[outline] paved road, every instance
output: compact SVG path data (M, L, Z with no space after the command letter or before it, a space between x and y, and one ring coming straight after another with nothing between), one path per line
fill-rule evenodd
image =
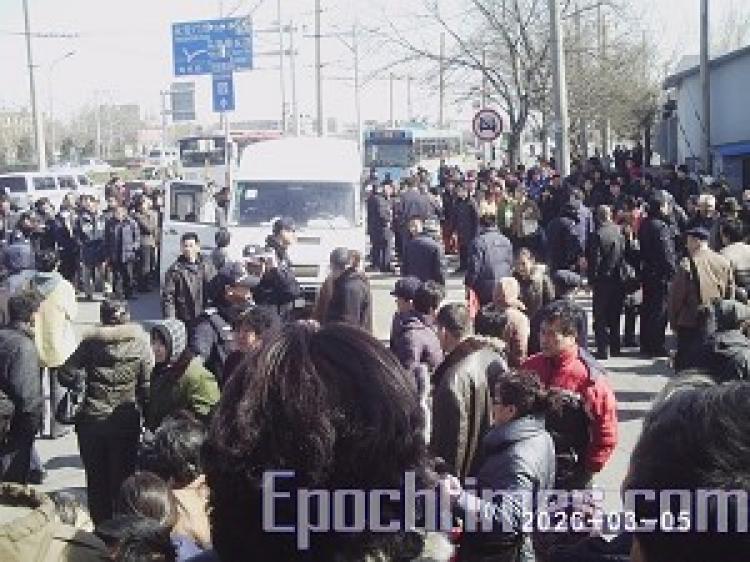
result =
M621 357L607 361L606 365L611 374L610 381L616 392L619 405L619 443L613 458L602 473L596 477L595 484L606 492L605 508L617 509L619 505L619 487L626 472L630 454L640 431L642 419L650 407L650 402L667 381L668 367L665 360L648 360L638 357L633 350ZM44 490L69 490L83 497L86 482L81 467L75 435L72 433L58 440L38 440L38 449L49 475L43 485ZM374 331L380 339L387 339L395 306L394 298L390 296L395 277L390 276L373 276L371 280L374 300ZM157 318L159 314L158 294L152 293L141 297L132 303L133 318L140 321ZM80 303L79 327L96 324L98 317L98 305L94 303ZM448 281L448 300L464 299L461 279L454 277ZM579 299L583 305L590 308L590 300L584 295Z

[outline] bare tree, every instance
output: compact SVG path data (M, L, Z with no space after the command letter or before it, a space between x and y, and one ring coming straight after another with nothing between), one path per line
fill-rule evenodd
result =
M750 44L750 7L745 0L741 2L732 1L722 17L713 27L711 50L712 55L717 56L741 48Z
M408 19L410 23L421 22L421 29L430 28L432 39L425 39L418 26L407 31L384 14L385 27L383 31L391 43L400 46L399 55L389 66L428 60L436 63L441 59L434 42L436 29L445 34L452 46L442 63L456 82L474 84L483 78L488 85L488 95L508 117L509 155L511 164L516 165L521 152L521 140L533 111L543 116L541 125L536 132L546 139L546 126L551 110L551 62L549 54L550 25L547 0L463 0L464 11L456 14L444 14L438 0L426 0L420 13ZM623 55L600 61L596 41L566 41L570 70L568 74L572 114L585 121L618 108L623 114L622 121L632 121L634 113L626 102L641 103L625 93L636 93L644 90L644 80L632 75L633 35L625 30L618 36L613 37L611 51ZM627 9L622 0L564 0L562 10L568 33L573 19L586 21L586 38L592 35L592 18L598 7L604 5L618 13ZM574 56L584 57L585 63L576 65L571 60Z

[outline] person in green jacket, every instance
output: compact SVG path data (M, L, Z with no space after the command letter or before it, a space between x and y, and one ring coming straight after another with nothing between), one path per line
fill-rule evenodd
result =
M219 390L217 382L212 373L205 368L199 358L194 356L187 348L187 332L183 322L176 319L166 319L155 322L151 329L151 345L155 362L155 366L151 376L151 392L146 415L146 426L153 431L159 426L164 418L182 410L188 411L202 421L207 421L219 399Z

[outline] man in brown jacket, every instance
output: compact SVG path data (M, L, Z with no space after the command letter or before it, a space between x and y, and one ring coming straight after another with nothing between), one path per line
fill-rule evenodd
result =
M669 313L670 323L677 336L677 354L675 360L675 369L679 371L692 366L690 355L692 351L698 348L705 332L708 308L714 300L731 298L734 293L734 283L730 261L710 249L708 243L710 235L707 229L696 227L687 231L687 247L688 257L682 259L678 267L669 292Z

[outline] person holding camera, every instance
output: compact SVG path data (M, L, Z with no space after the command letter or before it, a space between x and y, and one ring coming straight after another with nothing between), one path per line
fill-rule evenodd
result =
M266 238L266 249L268 253L256 258L260 266L260 279L253 293L255 303L268 308L274 312L283 320L288 319L294 307L294 302L301 294L301 290L294 273L288 253L288 249L296 240L294 220L288 217L284 217L274 221L272 234Z

